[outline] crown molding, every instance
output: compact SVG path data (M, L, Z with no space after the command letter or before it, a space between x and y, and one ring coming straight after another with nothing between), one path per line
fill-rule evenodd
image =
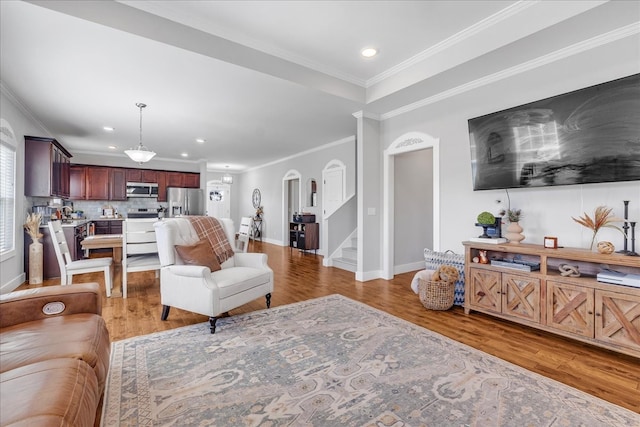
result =
M380 115L362 110L352 113L353 116L358 119L362 118L366 118L378 121L382 120L381 119Z
M103 156L120 158L125 159L135 164L138 164L133 161L126 155L120 152L102 152L82 150L75 150L74 148L73 153L75 155L84 155L97 157L101 157ZM199 164L206 159L189 160L168 158L154 156L152 160L153 164L157 161L177 163L194 164ZM149 165L149 162L144 163Z
M469 91L537 68L566 58L619 40L640 33L640 22L636 22L611 31L574 44L531 60L455 87L432 96L388 112L380 115L381 120L386 120L443 100Z
M33 122L36 126L40 127L43 132L48 135L53 135L44 125L41 121L36 118L33 114L23 103L8 87L4 82L0 80L0 94L9 100L13 104L17 107L20 112L26 116L28 120Z
M317 147L283 158L267 163L257 166L249 168L242 172L255 171L266 167L274 165L297 158L303 156L347 143L355 142L355 137L354 135Z
M421 52L389 69L366 81L365 87L368 88L386 79L434 56L465 40L473 37L483 31L535 5L539 1L519 1L503 9L465 29Z

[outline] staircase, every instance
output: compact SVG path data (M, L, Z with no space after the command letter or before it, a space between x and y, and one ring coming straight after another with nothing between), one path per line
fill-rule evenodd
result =
M341 247L341 255L332 259L333 266L338 268L352 272L356 272L357 266L357 256L358 248L357 233L354 232L353 236L347 241L350 242Z

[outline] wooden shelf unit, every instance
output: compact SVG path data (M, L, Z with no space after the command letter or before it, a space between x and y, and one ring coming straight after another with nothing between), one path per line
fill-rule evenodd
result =
M597 282L596 275L604 265L611 269L625 273L640 274L640 258L618 254L605 255L584 249L570 248L549 249L540 245L507 243L498 245L474 242L463 242L465 249L465 313L477 311L585 342L640 358L640 288ZM487 264L473 263L473 257L479 257L479 250L486 250L489 259L511 259L516 258L540 263L540 270L530 272ZM561 263L579 267L580 277L562 276L558 268Z
M312 250L317 251L319 248L319 224L317 223L289 222L289 238L290 248L296 248L302 250Z

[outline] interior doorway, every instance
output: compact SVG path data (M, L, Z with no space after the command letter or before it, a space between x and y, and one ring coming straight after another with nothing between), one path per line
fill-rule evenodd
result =
M395 220L395 156L401 154L419 150L432 149L432 162L431 166L433 187L432 192L432 214L433 222L432 226L433 250L440 250L440 218L439 147L439 140L427 134L418 132L410 132L398 138L384 151L383 166L383 207L384 211L383 222L383 265L382 278L388 280L394 277L395 258L394 254L395 238L394 228Z
M283 216L282 221L282 240L284 245L288 245L289 239L289 222L291 222L295 212L300 212L302 208L300 203L302 199L301 190L302 192L301 181L301 174L296 170L290 170L283 176L282 195L283 204L282 207Z
M299 212L301 209L299 194L300 194L300 179L289 179L288 182L288 200L289 200L287 212L287 217L290 221L293 216L293 214Z

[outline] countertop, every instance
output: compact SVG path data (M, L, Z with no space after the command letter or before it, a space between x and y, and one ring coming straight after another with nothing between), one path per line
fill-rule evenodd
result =
M100 216L101 217L94 218L89 221L122 221L126 219L125 217L120 216L116 217L112 217Z
M66 220L62 221L62 227L74 227L86 224L90 222L91 222L91 220L85 219L77 219L73 220ZM46 224L42 224L41 223L40 228L45 228L49 226Z
M80 219L64 220L62 222L62 227L75 227L90 223L96 221L122 221L126 219L122 217L114 218L98 217L100 218L90 219L84 218ZM46 228L48 224L41 224L39 228Z

